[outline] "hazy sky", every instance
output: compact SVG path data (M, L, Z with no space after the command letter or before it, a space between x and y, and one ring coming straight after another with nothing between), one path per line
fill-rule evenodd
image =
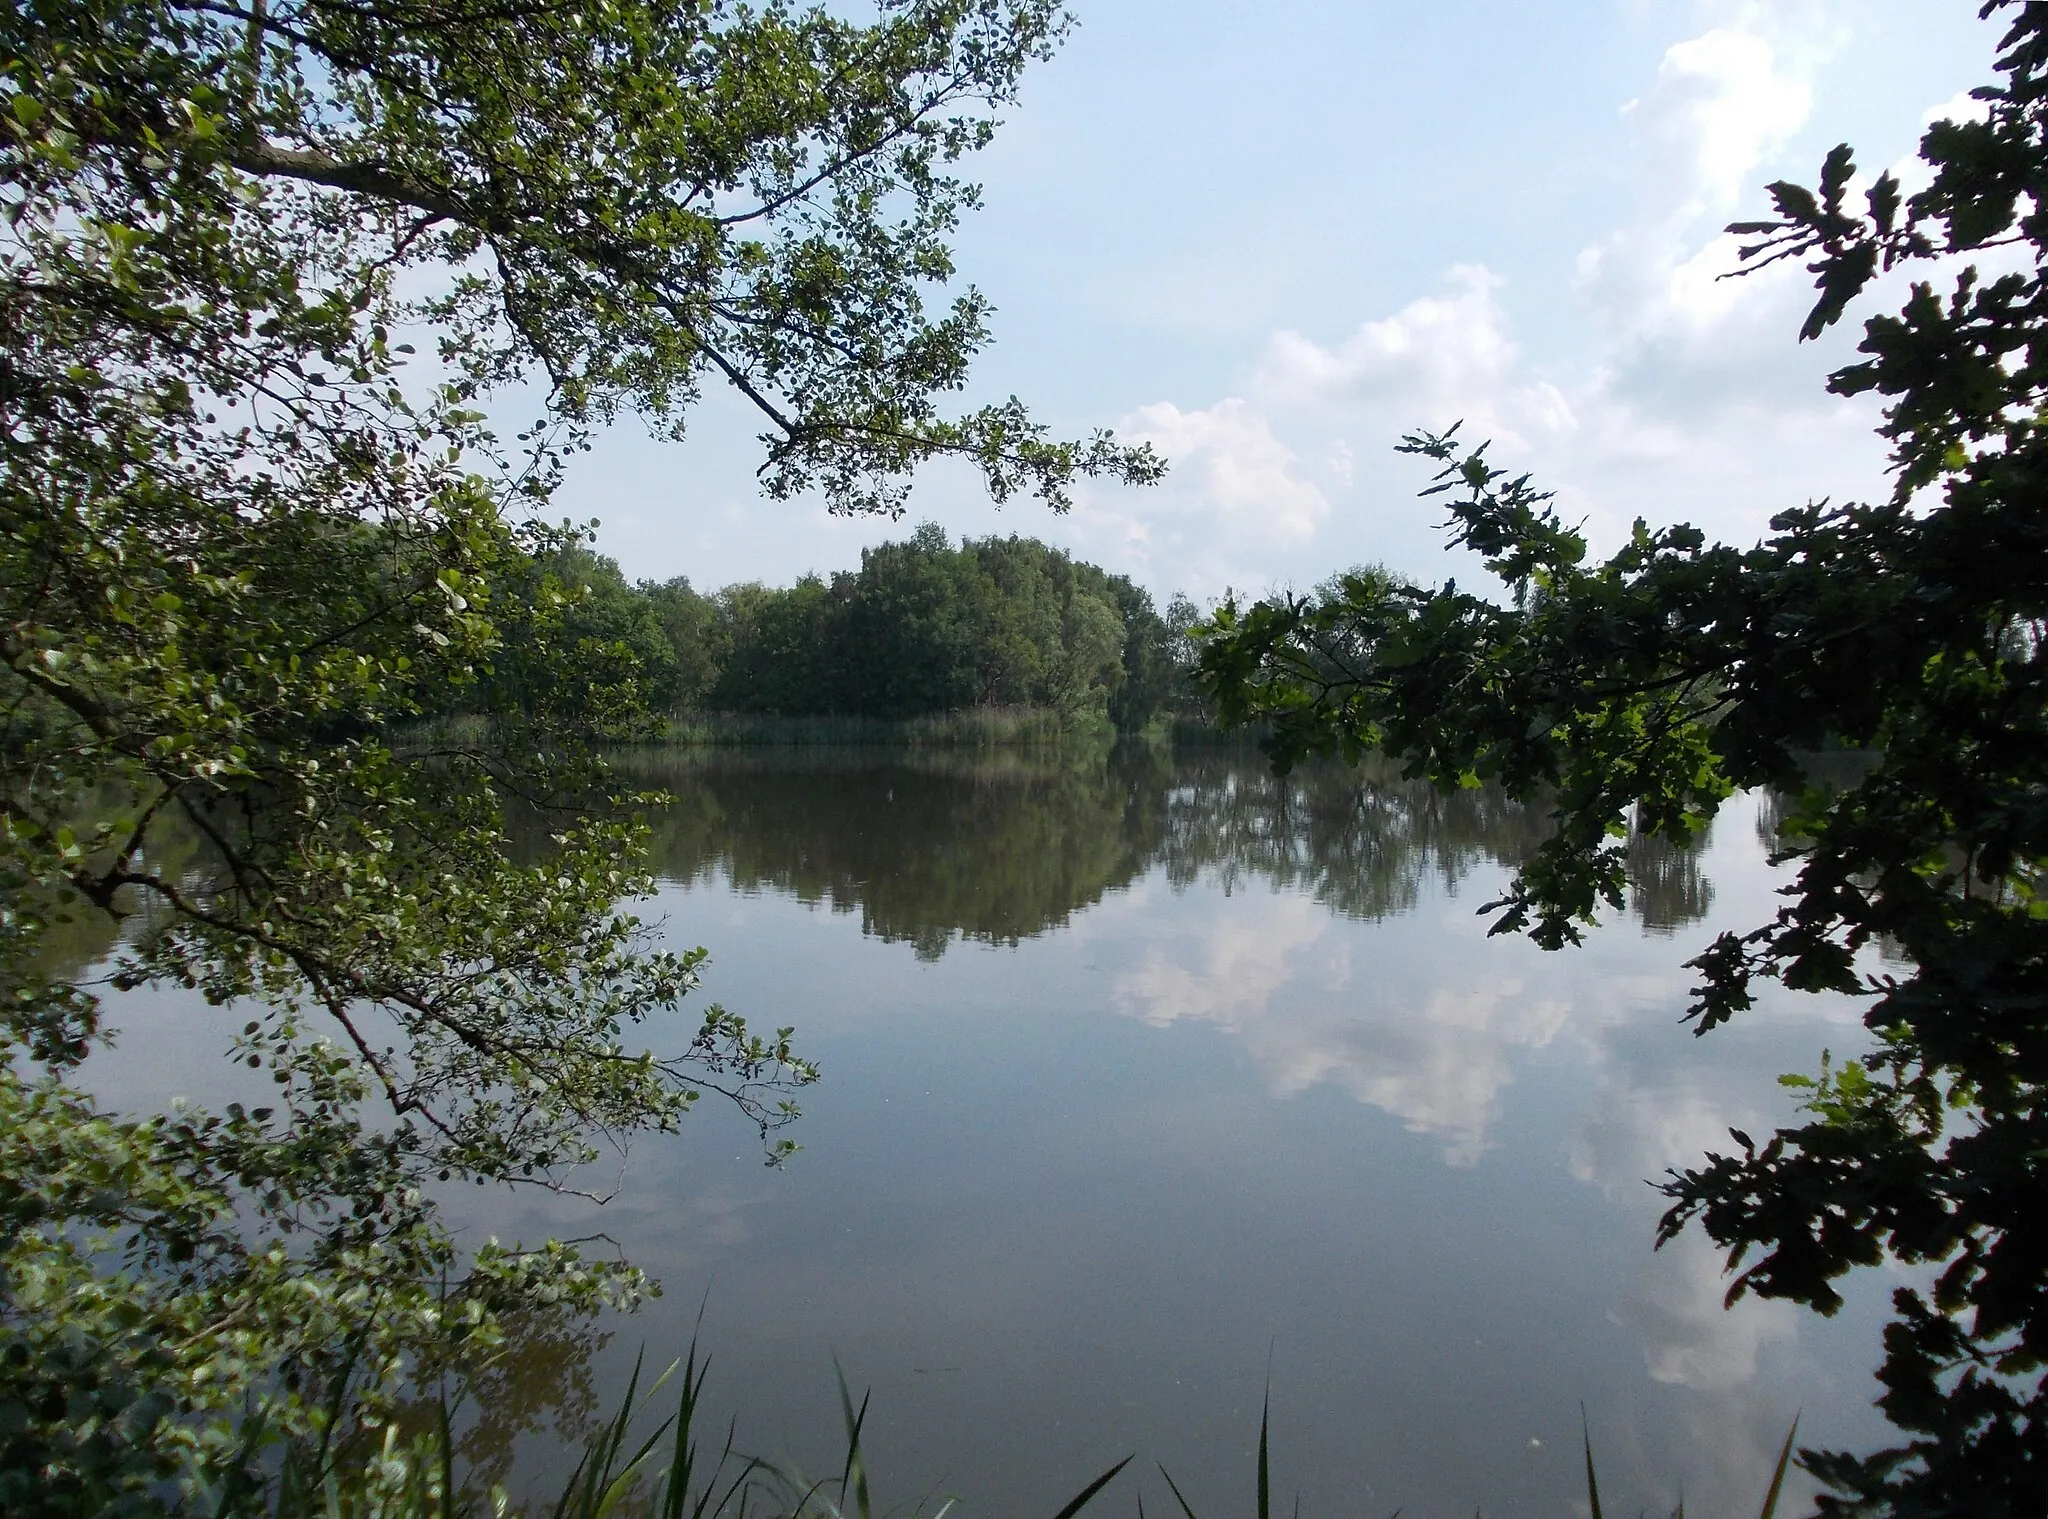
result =
M1607 544L1634 519L1689 520L1746 545L1783 506L1883 489L1872 405L1827 397L1821 379L1853 347L1853 331L1802 348L1793 341L1811 293L1801 270L1717 283L1734 258L1723 224L1767 209L1761 186L1780 176L1811 182L1827 148L1848 140L1867 169L1908 160L1925 121L1968 108L1963 93L1987 79L1996 31L1960 0L1403 0L1399 4L1328 0L1075 0L1080 24L1066 50L1033 75L978 169L987 202L958 237L959 267L998 307L969 404L1016 393L1068 435L1105 425L1154 442L1174 463L1166 484L1145 491L1088 486L1065 519L1026 499L993 509L973 477L945 466L921 474L906 520L832 519L815 502L769 503L755 492L756 424L739 402L708 398L685 445L656 442L631 423L604 435L575 469L558 506L603 523L598 543L636 577L689 576L700 588L858 566L860 549L931 517L955 534L1016 533L1049 539L1166 595L1312 583L1345 566L1375 559L1430 580L1470 569L1442 551L1440 508L1414 498L1426 471L1391 450L1403 431L1460 419L1504 461L1531 469Z

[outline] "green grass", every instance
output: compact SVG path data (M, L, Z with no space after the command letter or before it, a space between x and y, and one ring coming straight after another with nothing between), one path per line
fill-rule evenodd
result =
M897 721L847 716L784 716L721 713L687 714L670 718L660 744L679 747L816 746L949 747L1022 747L1055 744L1080 736L1107 735L1110 730L1106 720L1091 714L1069 715L1043 708L987 707Z
M618 1411L590 1440L555 1501L541 1511L551 1519L875 1519L862 1438L869 1402L854 1403L842 1373L839 1382L847 1445L837 1480L807 1481L793 1469L738 1452L729 1426L714 1459L707 1460L698 1439L707 1366L694 1341L685 1358L670 1365L642 1395L637 1360ZM324 1441L286 1453L271 1493L248 1481L225 1487L215 1508L216 1519L261 1515L276 1519L507 1519L513 1510L502 1488L479 1496L457 1482L453 1452L456 1444L445 1400L429 1427L405 1440L395 1423L383 1428L381 1445L371 1455L337 1453ZM1075 1519L1133 1459L1126 1456L1081 1488L1051 1519ZM637 1433L670 1383L677 1383L673 1409L644 1434ZM921 1508L884 1519L942 1519L958 1500L947 1498L927 1514ZM243 1455L250 1459L262 1440L261 1420L252 1420Z
M983 707L899 720L852 716L682 712L668 717L653 737L622 741L634 747L675 748L840 747L912 748L1034 748L1081 741L1108 741L1116 736L1113 725L1099 713L1066 713L1039 707ZM400 731L407 745L481 744L490 732L486 718L458 714L409 724ZM1190 725L1190 740L1200 742L1195 734L1209 731Z
M1774 1519L1793 1452L1798 1420L1796 1415L1782 1444L1760 1512L1760 1519ZM1582 1431L1587 1489L1591 1519L1604 1519L1589 1429L1582 1404ZM1681 1497L1670 1519L1685 1519L1685 1507Z
M698 1443L708 1365L693 1342L685 1358L669 1366L642 1394L637 1360L617 1413L593 1435L554 1503L538 1511L549 1519L875 1519L863 1438L869 1399L855 1403L842 1372L837 1381L845 1429L845 1454L836 1478L810 1481L789 1467L740 1453L729 1426L712 1460ZM289 1453L267 1500L254 1485L222 1494L216 1516L263 1515L267 1519L507 1519L513 1510L502 1489L483 1496L465 1491L457 1481L449 1416L444 1401L430 1427L405 1441L395 1425L386 1427L374 1453L334 1457L325 1444ZM1270 1390L1260 1412L1252 1519L1272 1519ZM1130 1465L1126 1456L1080 1487L1051 1519L1076 1519ZM1774 1519L1794 1452L1797 1418L1782 1442L1758 1519ZM1596 1462L1582 1407L1586 1493L1591 1519L1604 1519ZM948 1497L882 1519L945 1519L959 1500ZM1202 1517L1163 1463L1158 1468L1182 1519ZM644 1434L639 1433L672 1383L674 1406ZM1670 1519L1686 1519L1682 1497ZM1138 1519L1146 1513L1142 1493L1135 1499Z

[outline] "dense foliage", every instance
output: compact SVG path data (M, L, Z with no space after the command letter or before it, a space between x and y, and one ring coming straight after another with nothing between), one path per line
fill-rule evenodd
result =
M1621 893L1626 826L1684 838L1737 786L1794 793L1783 854L1797 869L1775 920L1719 939L1701 958L1693 1017L1702 1033L1749 1008L1759 980L1862 998L1872 1046L1861 1060L1799 1080L1806 1120L1670 1178L1666 1238L1696 1219L1729 1252L1733 1289L1835 1309L1838 1278L1855 1267L1897 1261L1930 1285L1899 1287L1885 1341L1882 1406L1906 1442L1872 1457L1808 1451L1807 1464L1837 1490L1826 1511L2018 1516L2048 1509L2048 1110L2048 495L2048 5L1991 0L1983 13L2012 12L1981 121L1937 121L1921 141L1927 187L1910 195L1883 173L1852 204L1850 149L1828 155L1817 191L1774 184L1776 220L1740 226L1748 265L1806 259L1821 294L1802 336L1834 324L1882 273L1927 266L1898 311L1866 320L1860 359L1831 377L1836 393L1883 395L1896 487L1887 501L1785 510L1753 550L1713 545L1694 527L1647 528L1602 563L1532 487L1446 436L1410 439L1408 449L1440 463L1456 541L1476 549L1516 595L1506 606L1465 591L1353 575L1328 594L1223 610L1203 659L1227 716L1272 722L1275 760L1383 748L1444 787L1493 778L1519 796L1550 798L1557 827L1498 904L1498 924L1557 947ZM1812 784L1806 756L1833 744L1871 751L1869 774L1853 787Z
M614 562L571 545L547 556L544 567L567 599L561 624L577 641L614 650L619 675L632 679L654 711L855 716L892 721L983 707L1028 707L1135 731L1160 714L1198 707L1188 665L1175 660L1174 633L1142 588L1033 540L992 537L951 547L941 529L928 522L905 541L865 550L860 571L804 579L785 589L746 583L703 596L684 579L629 585ZM505 662L506 700L543 700L545 679L527 679ZM1178 602L1173 615L1192 622L1193 606Z
M636 1026L693 987L701 955L655 952L622 901L648 889L639 825L576 738L632 726L649 698L643 671L552 566L574 543L524 524L589 425L634 410L675 431L706 376L735 386L764 416L769 489L817 488L840 511L894 507L906 468L935 453L971 458L998 497L1025 486L1059 503L1077 470L1149 478L1149 455L1046 439L1013 402L952 421L936 408L986 337L977 295L925 310L951 273L945 238L974 193L953 171L1066 22L1046 0L892 0L866 25L836 9L610 0L569 7L476 0L26 0L0 9L0 1187L0 1508L11 1514L209 1508L266 1439L326 1422L347 1377L365 1398L495 1343L508 1312L632 1293L633 1273L558 1245L458 1251L436 1218L432 1189L461 1180L571 1183L597 1142L675 1125L702 1089L721 1087L766 1126L809 1067L716 1006L672 1057L643 1051ZM106 1031L92 965L119 939L105 982L180 987L248 1011L234 1050L250 1092L219 1112L105 1113L89 1093ZM479 401L517 381L542 421L507 450L483 428ZM476 741L425 746L402 737L453 700L489 719ZM507 799L544 821L538 850L507 852Z

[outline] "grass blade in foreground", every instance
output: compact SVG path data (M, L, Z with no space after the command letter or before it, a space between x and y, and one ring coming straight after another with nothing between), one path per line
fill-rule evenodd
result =
M1134 1456L1127 1456L1101 1474L1084 1488L1055 1515L1055 1519L1071 1519L1131 1462Z
M1760 1514L1760 1519L1773 1519L1782 1493L1783 1484L1791 1461L1799 1418L1795 1415L1776 1460L1771 1480ZM1590 1445L1590 1433L1582 1403L1582 1424L1588 1497L1591 1519L1603 1519L1594 1461ZM1682 1493L1671 1519L1684 1519L1685 1509Z
M1590 1431L1585 1407L1583 1402L1581 1406L1585 1465L1591 1519L1603 1519L1592 1452L1590 1445Z
M1263 1402L1257 1461L1257 1486L1256 1509L1257 1519L1270 1519L1270 1490L1269 1445L1270 1387L1269 1383Z
M1799 1417L1796 1415L1783 1443L1761 1513L1760 1519L1772 1519L1780 1496L1783 1482L1792 1453Z

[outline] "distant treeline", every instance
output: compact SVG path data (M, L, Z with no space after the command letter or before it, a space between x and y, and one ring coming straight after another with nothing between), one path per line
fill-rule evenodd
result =
M1188 678L1194 650L1187 631L1201 616L1189 599L1177 595L1161 616L1144 588L1033 539L992 537L952 544L938 525L926 523L905 540L864 550L859 571L805 577L786 589L745 582L705 595L684 578L630 583L613 560L573 544L543 556L534 566L569 638L605 663L657 713L859 717L893 721L986 707L1035 708L1135 732L1161 716L1195 716L1204 709ZM521 663L514 648L499 665L499 680L519 684ZM559 707L562 692L514 692Z

